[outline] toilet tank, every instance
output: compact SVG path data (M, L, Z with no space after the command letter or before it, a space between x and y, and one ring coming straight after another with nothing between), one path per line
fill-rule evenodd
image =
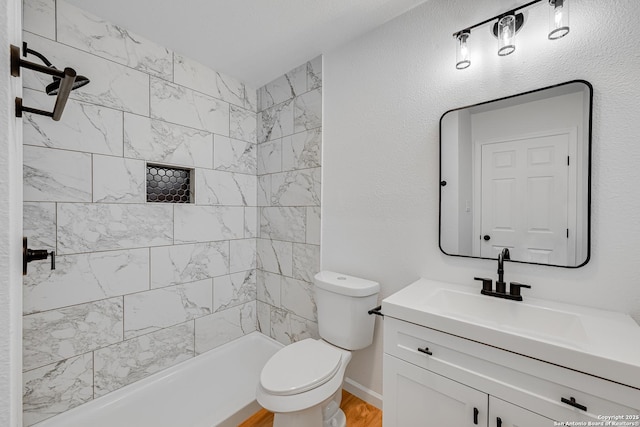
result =
M348 350L358 350L369 346L372 342L376 316L369 315L368 311L376 306L380 286L377 282L328 271L321 271L315 275L315 290L319 332L320 336L329 343Z

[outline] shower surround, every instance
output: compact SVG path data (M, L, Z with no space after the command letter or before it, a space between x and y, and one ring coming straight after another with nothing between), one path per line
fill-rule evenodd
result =
M51 271L48 261L32 262L24 279L23 337L24 426L32 425L254 331L259 321L260 330L285 344L309 336L317 336L311 281L319 266L321 105L320 57L257 90L59 0L24 0L24 41L59 66L72 66L92 83L73 92L60 122L29 114L24 115L24 233L31 248L57 251L57 270ZM146 203L146 162L193 169L194 204ZM25 70L23 77L25 105L48 110L52 99L43 93L48 79Z

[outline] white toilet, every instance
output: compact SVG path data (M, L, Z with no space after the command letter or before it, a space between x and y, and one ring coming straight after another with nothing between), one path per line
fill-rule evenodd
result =
M266 409L275 413L274 427L346 427L345 415L340 408L342 385L346 368L351 358L351 351L365 348L372 344L375 318L367 312L376 305L380 286L376 282L327 271L322 271L315 276L315 290L320 340L307 339L288 345L271 357L262 370L257 391L257 401Z

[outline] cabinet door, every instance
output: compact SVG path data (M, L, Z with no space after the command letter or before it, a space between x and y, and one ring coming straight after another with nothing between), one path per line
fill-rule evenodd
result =
M479 391L384 353L383 382L384 405L383 410L383 423L385 427L441 427L445 426L468 427L487 427L488 395Z
M537 427L554 426L553 420L497 398L489 396L489 427Z

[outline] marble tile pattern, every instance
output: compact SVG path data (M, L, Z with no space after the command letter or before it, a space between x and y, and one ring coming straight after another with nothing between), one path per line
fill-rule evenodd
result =
M196 354L200 354L224 344L256 330L256 300L221 311L208 316L201 317L195 320L195 350Z
M143 291L149 289L149 249L143 248L130 250L99 252L71 255L61 255L56 257L56 269L51 271L49 262L34 262L29 264L29 270L23 281L23 314L36 313L59 308L96 301Z
M258 236L258 227L257 223L258 219L258 207L245 207L245 211L244 236L246 238L254 238Z
M99 349L94 352L94 396L98 397L129 384L144 378L154 373L194 357L194 325L192 321L160 330Z
M256 143L256 128L257 124L256 122L257 118L256 113L230 104L230 137L247 142Z
M299 316L312 321L317 321L317 316L313 284L309 281L299 280L288 277L283 277L281 283L281 307Z
M281 172L283 167L283 153L282 149L283 145L283 140L287 140L289 147L292 136L278 139L260 144L258 147L258 163L257 171L259 175L270 174Z
M257 171L257 148L256 144L238 140L218 135L214 136L214 169L224 171L243 173L252 175L256 175Z
M58 250L60 254L66 254L167 245L173 243L173 206L166 204L128 204L102 203L98 204L62 203L57 205L57 228Z
M146 199L146 173L145 162L140 160L117 157L97 155L93 155L93 202L104 203L144 203Z
M228 275L217 277L213 279L213 308L215 312L223 311L235 306L250 302L256 300L256 269L235 273Z
M29 315L23 317L23 370L29 370L77 356L102 347L122 341L123 337L123 304L122 297L108 299Z
M305 222L305 216L306 210L302 207L262 207L260 210L260 237L286 241L304 243L306 237Z
M23 282L24 346L24 423L27 427L258 329L285 343L317 335L311 278L319 266L320 218L322 59L317 57L258 90L60 0L24 0L24 39L30 47L45 54L57 67L71 66L92 80L90 84L73 91L60 122L27 113L23 117L25 165L24 233L31 247L57 251L57 269L51 271L49 261L31 263ZM146 163L190 168L194 198L187 204L146 203ZM50 110L54 99L43 93L51 78L24 69L23 78L25 105Z
M256 111L257 105L257 97L256 90L248 86L236 79L211 69L195 61L180 55L176 54L174 58L174 82L181 85L195 90L232 104L252 111Z
M258 268L265 271L291 277L293 276L293 243L289 242L269 239L257 239L258 257Z
M124 338L129 339L207 315L212 313L213 285L211 278L199 281L161 288L124 296ZM162 306L162 310L154 309Z
M321 128L316 128L308 131L304 131L282 139L282 171L289 171L299 169L313 168L321 166L321 152L322 132Z
M188 88L156 78L151 77L150 89L151 103L150 109L152 118L222 135L229 136L230 122L230 108L228 103L206 95Z
M320 206L320 192L321 168L314 168L274 174L271 179L271 206Z
M23 207L23 236L27 237L29 246L30 247L52 250L56 249L56 204L43 202L24 202Z
M292 99L290 99L260 112L258 114L257 132L258 142L262 143L293 134L294 124L294 104Z
M258 270L257 275L257 300L278 308L281 306L281 281L283 280L284 276L278 274L266 272L262 270Z
M46 57L59 68L71 66L81 75L87 76L91 80L90 84L77 89L71 92L70 99L76 100L143 115L149 116L149 75L139 71L98 56L27 32L23 32L23 40L27 42L29 47L40 52L46 52ZM28 70L23 70L23 85L27 88L42 91L52 81L50 76Z
M23 0L23 30L54 40L56 36L56 27L55 18L56 0Z
M57 38L58 42L68 45L155 76L169 80L173 79L173 53L167 49L97 17L65 1L57 1Z
M244 209L240 207L218 206L198 206L183 204L178 204L174 206L174 228L175 232L174 239L174 243L189 243L237 239L243 237L244 233Z
M123 112L118 110L69 99L65 107L63 120L55 122L48 117L26 113L23 117L23 138L25 144L34 145L51 148L117 156L122 156L123 152L122 138L123 126ZM30 89L25 89L23 93L24 104L34 108L49 110L52 106L52 98L44 93Z
M256 206L257 202L257 176L215 170L203 169L198 169L196 172L196 187L197 189L195 199L197 205L251 206Z
M285 345L308 338L319 339L317 323L299 316L287 310L277 308L272 306L270 313L270 336Z
M124 156L132 158L181 166L208 168L213 168L213 135L209 132L186 127L127 113L124 113Z
M243 239L239 240L230 240L230 273L235 273L256 268L256 239Z
M85 202L91 201L91 155L86 153L58 150L32 146L25 146L23 152L24 157L23 172L23 196L25 201Z
M229 241L202 243L166 246L151 248L151 288L158 288L197 281L224 275L229 273L230 256L229 251Z
M259 226L257 244L257 328L285 345L308 337L318 337L317 317L313 284L314 275L320 270L321 213L322 103L322 58L318 57L276 79L258 90L258 110L257 197Z
M93 360L93 354L91 352L55 363L31 370L23 373L23 425L28 426L78 406L93 399L94 391Z

